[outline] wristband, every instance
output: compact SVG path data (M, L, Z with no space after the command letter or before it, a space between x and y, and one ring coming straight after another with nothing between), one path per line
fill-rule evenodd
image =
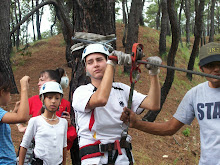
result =
M115 63L111 60L107 60L107 64L112 65L114 67L115 67Z

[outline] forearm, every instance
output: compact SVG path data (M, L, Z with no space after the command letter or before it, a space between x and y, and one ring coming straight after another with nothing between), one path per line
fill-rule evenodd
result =
M67 147L63 148L63 161L62 165L66 165L66 157L67 151Z
M21 122L26 122L28 120L29 116L29 110L28 95L28 89L26 88L22 88L21 91L21 96L20 105L18 109L17 116L18 114L18 122L23 123Z
M145 108L151 110L159 110L160 108L161 92L161 91L158 75L153 75L155 76L150 76L150 87L148 95L142 103L140 107Z
M86 108L90 109L94 109L96 107L105 106L107 102L111 91L113 79L114 71L114 67L110 65L107 65L104 75L100 84L98 87L97 91L93 94L88 103ZM93 85L95 85L94 83Z
M23 165L24 164L25 154L26 156L27 149L23 147L20 147L19 156L19 165Z
M108 100L112 86L114 71L114 67L110 65L107 65L102 81L100 85L97 90L98 96L102 98L104 98Z
M175 134L184 124L173 118L172 119L166 122L159 123L153 122L139 121L141 120L136 121L133 125L133 128L137 129L144 132L156 135L164 136L171 135Z

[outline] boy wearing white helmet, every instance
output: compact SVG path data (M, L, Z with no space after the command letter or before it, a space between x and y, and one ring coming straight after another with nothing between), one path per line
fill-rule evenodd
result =
M30 119L25 133L23 137L19 154L19 165L23 165L26 152L33 138L35 139L34 158L34 163L45 164L51 164L55 165L66 164L66 160L67 138L67 132L68 124L66 119L58 117L55 112L59 110L59 106L63 95L63 91L61 86L59 83L50 81L52 82L47 82L43 84L40 90L39 96L41 100L43 105L41 111L41 115Z
M130 89L128 85L121 83L113 82L113 78L116 62L108 59L109 53L106 47L100 44L91 44L84 49L82 56L82 60L85 64L87 75L89 75L91 79L91 84L83 85L76 89L73 95L73 100L72 105L76 115L76 121L78 129L80 152L81 161L82 165L93 164L133 164L133 158L131 152L130 136L128 135L127 141L121 141L122 125L122 121L120 121L120 116L123 110L127 105ZM156 67L151 67L150 73L151 87L148 96L141 94L136 91L134 91L132 102L132 110L139 114L146 108L152 110L158 110L160 107L160 87L158 77L159 69ZM110 55L117 56L118 64L125 65L131 64L131 55L118 51L112 51L114 52ZM152 58L148 60L157 63L161 63L161 60L157 58Z

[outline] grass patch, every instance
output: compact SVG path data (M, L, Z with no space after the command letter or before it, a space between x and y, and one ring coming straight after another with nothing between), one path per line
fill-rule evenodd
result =
M186 128L186 129L182 131L182 132L185 137L189 137L190 133L190 129L188 128Z

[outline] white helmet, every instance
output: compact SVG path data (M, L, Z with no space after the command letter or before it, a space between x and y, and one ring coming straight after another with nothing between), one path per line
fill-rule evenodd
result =
M89 54L96 53L101 53L107 56L109 56L109 52L107 48L103 45L98 43L94 44L91 44L86 47L83 51L82 56L82 61L84 61L85 57L89 55Z
M67 75L65 77L64 75L61 79L60 84L63 89L68 87L69 83L69 79Z
M50 81L51 82L47 82L43 84L40 90L39 96L40 95L41 96L43 94L52 92L59 93L63 95L63 91L61 85L60 84L56 82Z

